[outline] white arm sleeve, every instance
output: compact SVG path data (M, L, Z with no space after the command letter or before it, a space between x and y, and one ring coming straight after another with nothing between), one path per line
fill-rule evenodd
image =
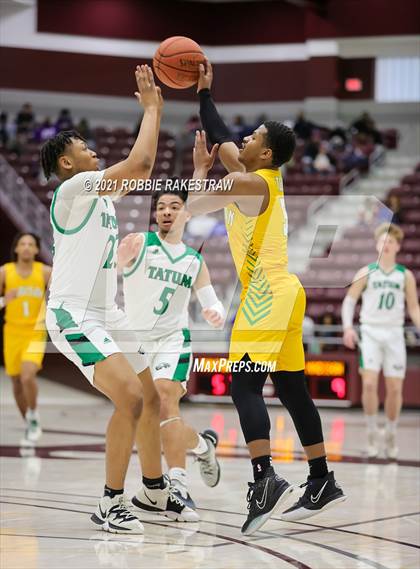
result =
M218 298L212 285L208 285L201 288L196 291L197 297L202 307L217 311L224 320L225 317L225 310L222 304Z
M351 296L347 295L343 301L341 315L342 313L342 322L344 330L353 327L353 321L355 309L357 302Z

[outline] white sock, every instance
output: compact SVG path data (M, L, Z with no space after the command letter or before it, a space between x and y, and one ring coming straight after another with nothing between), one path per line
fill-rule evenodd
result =
M386 418L385 427L387 432L391 434L395 434L396 432L398 420L391 421L390 419Z
M378 418L377 414L372 414L374 415L365 415L365 417L367 428L369 431L373 431L377 430L377 418Z
M201 455L207 452L208 450L208 444L206 440L199 434L198 433L198 437L199 441L196 447L190 450L195 454L200 455Z
M36 408L34 409L28 409L25 416L26 420L31 421L31 420L35 420L39 422L39 414Z
M169 468L168 474L171 481L175 481L179 484L186 488L187 488L187 473L185 469L183 468L178 467L174 467L170 469Z

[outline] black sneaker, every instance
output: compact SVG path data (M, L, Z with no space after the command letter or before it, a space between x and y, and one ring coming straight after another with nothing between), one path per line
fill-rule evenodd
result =
M249 487L247 497L249 513L246 521L242 527L241 532L245 535L251 535L260 528L273 514L276 509L285 501L289 494L293 491L293 487L285 480L276 475L273 467L269 467L264 478L253 483L248 483Z
M293 506L282 513L281 519L285 521L297 521L311 517L347 499L347 497L335 480L332 470L324 478L308 479L301 487L306 487L305 492Z

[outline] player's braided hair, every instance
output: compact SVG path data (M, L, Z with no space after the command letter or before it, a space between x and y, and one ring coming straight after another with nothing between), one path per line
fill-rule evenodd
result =
M49 179L53 173L57 173L57 162L59 157L64 153L66 146L72 143L72 139L78 139L84 141L86 140L75 130L69 130L67 131L62 131L52 138L51 138L44 143L41 149L41 164L45 177Z
M282 123L275 121L265 121L264 124L267 130L266 139L267 146L272 150L272 163L274 167L279 167L288 162L291 158L295 149L296 143L295 135L292 129Z

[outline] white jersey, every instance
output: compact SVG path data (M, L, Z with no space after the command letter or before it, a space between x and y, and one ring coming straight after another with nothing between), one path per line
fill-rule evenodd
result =
M367 265L369 269L366 286L362 294L362 303L360 315L360 323L363 325L379 325L388 327L403 326L405 317L405 267L398 264L388 273L383 272L377 263Z
M201 269L202 257L200 253L182 243L181 248L161 241L157 233L147 231L144 235L144 243L138 255L131 266L126 268L123 273L123 281L125 308L132 330L138 332L142 340L146 339L154 340L178 330L184 330L188 328L188 306L191 294L191 290Z
M104 174L103 171L91 171L77 174L64 182L55 190L50 211L50 217L53 228L54 246L54 254L50 293L48 304L55 306L63 302L87 309L91 308L103 310L112 308L115 304L117 285L116 253L118 244L118 227L113 200L108 196L99 196L97 191Z

